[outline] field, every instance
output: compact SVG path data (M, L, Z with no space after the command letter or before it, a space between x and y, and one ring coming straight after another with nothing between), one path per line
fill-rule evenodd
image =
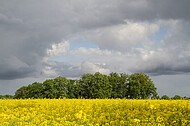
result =
M58 126L71 126L75 125L93 126L106 126L113 125L124 126L124 125L128 126L132 125L138 126L142 125L148 126L157 125L161 126L174 125L178 126L181 125L190 125L190 100L137 100L115 99L25 99L21 100L7 99L0 100L0 125L7 126L30 126L34 125L41 126L51 125Z

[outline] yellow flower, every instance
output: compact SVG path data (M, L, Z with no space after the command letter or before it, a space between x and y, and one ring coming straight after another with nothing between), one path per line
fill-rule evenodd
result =
M135 122L139 123L141 121L138 119L134 119L133 122L134 122L137 123Z
M96 123L95 126L99 126L99 123Z
M109 123L106 123L105 126L109 126Z
M150 105L150 109L154 109L154 105Z
M31 126L39 125L40 126L54 125L58 126L65 125L83 125L87 126L112 125L119 125L123 126L125 125L129 126L138 125L150 125L150 126L154 124L163 126L168 125L189 125L189 116L190 100L169 100L171 101L163 100L143 100L113 99L18 99L0 99L0 123L4 126L14 125Z

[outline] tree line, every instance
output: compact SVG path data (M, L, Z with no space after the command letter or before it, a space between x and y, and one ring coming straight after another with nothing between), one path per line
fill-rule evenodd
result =
M137 73L129 75L124 73L119 74L117 73L110 73L109 75L105 75L98 72L94 73L96 74L91 74L89 73L81 75L83 76L79 79L67 79L66 77L62 77L60 76L54 79L49 79L43 82L44 83L35 82L32 84L27 85L29 86L24 86L18 89L15 93L14 98L64 98L62 97L69 98L87 98L91 99L100 98L100 99L107 98L121 98L134 99L132 98L139 99L143 99L152 97L153 98L157 98L157 95L156 88L149 76L143 73Z
M43 83L35 82L27 86L23 86L21 87L16 91L14 96L9 95L5 95L7 99L8 98L22 99L27 98L65 98L86 98L90 99L101 98L99 99L108 98L121 98L134 99L132 98L139 99L145 99L150 98L159 99L159 97L156 90L157 90L153 82L147 74L143 73L135 73L130 75L128 74L123 73L117 74L119 73L113 73L113 72L108 75L106 75L102 74L98 72L94 74L86 73L88 74L83 74L80 79L68 79L65 77L58 76L57 78L45 80ZM161 99L168 99L168 96L162 96ZM175 98L179 98L181 96L177 97Z

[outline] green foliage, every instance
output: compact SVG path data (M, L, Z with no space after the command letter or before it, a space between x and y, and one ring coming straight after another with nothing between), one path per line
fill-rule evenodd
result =
M120 74L120 75L117 73L110 73L109 77L107 78L109 78L109 82L111 86L112 90L111 93L111 97L114 98L120 98L127 97L128 89L128 87L127 78L130 76L124 73Z
M160 98L162 99L169 100L170 99L169 96L165 95L164 95Z
M80 91L81 96L85 98L108 98L111 94L111 86L109 82L108 76L102 74L98 72L93 75L94 74L86 74L82 75L82 79L79 82L80 86L79 86L81 90Z
M11 95L5 94L7 95L0 95L0 99L12 99L14 97Z
M15 94L14 98L64 98L62 97L71 98L93 98L91 99L98 98L131 98L140 98L144 99L157 96L156 88L153 83L149 76L143 73L137 73L129 75L124 73L119 74L117 73L110 73L109 76L102 74L98 72L94 74L89 73L82 75L81 79L77 80L77 79L74 80L65 78L60 76L54 79L49 79L45 81L42 83L35 82L32 84L27 85L29 86L24 86L19 89L15 92Z
M118 73L110 73L110 74L109 78L108 76L111 87L112 85L111 97L114 98L121 97L120 95L121 93L120 94L121 89L121 85L120 84L122 83L119 82L120 80L119 81L120 77Z
M149 76L143 73L136 73L131 75L130 75L127 80L128 80L127 91L128 91L127 93L127 97L132 98L136 98L141 99L139 98L146 99L152 96L153 97L157 96L156 88L153 83L151 79L150 80Z
M175 100L178 100L182 98L180 97L182 96L176 95L172 98Z
M44 87L43 89L42 83L34 82L33 84L29 84L27 88L26 94L25 98L43 98L43 93Z
M27 93L28 89L27 90L28 86L22 86L22 87L18 89L15 93L14 98L18 99L22 98L26 98L27 97Z
M71 98L72 95L70 94L74 93L70 91L74 91L74 87L72 83L69 82L71 81L67 79L67 78L59 76L60 77L54 78L56 79L51 79L47 80L42 84L44 88L43 93L44 91L44 97L47 98L57 98L66 97Z

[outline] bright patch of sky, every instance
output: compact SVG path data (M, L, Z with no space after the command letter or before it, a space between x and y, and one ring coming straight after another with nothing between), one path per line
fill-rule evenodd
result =
M161 26L158 32L157 32L149 37L150 40L152 41L161 42L159 41L164 40L165 36L166 36L168 31L166 27L162 26Z
M167 35L168 31L167 27L163 26L161 26L158 31L153 34L149 36L149 40L152 41L156 42L155 45L155 47L159 46L160 42L165 39L166 35ZM140 43L136 46L134 47L136 48L143 48L144 47L142 43Z
M72 56L68 54L62 54L58 56L56 56L49 58L49 61L64 62L71 62L80 61L90 58L90 57L89 55L85 56L84 55L82 56L73 56L72 54ZM82 40L78 41L73 41L69 42L70 46L69 52L70 51L75 50L81 47L86 48L98 48L98 47L95 43L91 42L87 42Z

